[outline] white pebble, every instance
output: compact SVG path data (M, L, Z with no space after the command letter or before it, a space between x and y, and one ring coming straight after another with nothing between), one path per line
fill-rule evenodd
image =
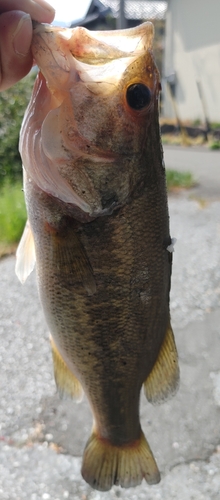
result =
M45 435L46 440L48 441L52 441L53 437L53 434L49 433Z
M179 449L179 443L177 442L173 442L172 447L175 449Z

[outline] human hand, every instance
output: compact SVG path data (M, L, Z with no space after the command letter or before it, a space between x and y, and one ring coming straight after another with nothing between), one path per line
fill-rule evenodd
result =
M4 90L11 86L26 75L31 69L33 63L33 59L30 48L32 37L32 19L39 22L50 23L53 21L55 14L53 7L48 4L45 0L0 0L0 91Z

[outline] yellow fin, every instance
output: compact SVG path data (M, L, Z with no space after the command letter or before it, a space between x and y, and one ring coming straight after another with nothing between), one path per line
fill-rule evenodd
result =
M154 404L158 404L163 402L176 393L179 385L179 376L178 355L171 325L169 324L157 359L150 374L144 383L144 391L148 401Z
M143 478L150 484L157 484L160 480L160 474L151 450L142 431L139 439L134 442L121 446L112 445L108 440L100 438L94 430L88 441L84 451L82 468L81 472L84 479L92 488L102 491L108 491L115 484L125 488L133 487L138 485L142 482Z
M73 398L78 402L82 401L83 394L83 390L81 384L75 376L69 369L66 364L59 352L53 340L52 336L50 336L50 340L51 344L53 360L54 372L54 376L55 380L58 390L61 395L65 394Z
M18 278L21 282L23 284L26 280L29 275L34 269L36 259L35 252L34 240L32 232L30 226L29 221L27 220L21 239L16 252L16 261L15 272Z

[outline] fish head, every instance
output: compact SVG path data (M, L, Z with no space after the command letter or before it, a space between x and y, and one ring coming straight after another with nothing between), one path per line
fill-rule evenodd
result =
M158 107L157 103L160 87L160 77L152 55L153 25L147 22L139 26L128 30L91 32L82 27L70 29L37 24L34 30L32 46L33 56L40 69L30 104L25 116L20 137L20 149L24 165L29 177L42 190L92 217L108 214L128 200L130 195L145 174L146 168L143 158L148 131Z

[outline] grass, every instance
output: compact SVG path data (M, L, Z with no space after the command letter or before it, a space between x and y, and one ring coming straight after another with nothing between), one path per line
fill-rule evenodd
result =
M196 146L200 146L204 145L204 137L202 134L194 138L186 134L184 136L179 133L180 134L162 134L162 143L163 145L182 146L187 146L191 147Z
M12 252L15 248L17 243L21 237L27 216L26 211L24 200L24 195L22 191L22 186L21 182L17 182L13 184L8 183L10 182L5 182L3 186L0 189L0 257L7 254Z
M179 172L175 170L171 170L167 169L166 172L167 185L168 191L174 190L177 189L188 189L192 188L195 184L195 180L190 172Z
M211 142L209 147L211 148L209 149L215 150L219 150L220 148L220 140L216 140L216 141Z
M218 122L212 122L211 125L211 129L217 130L215 129L220 129L220 123Z

